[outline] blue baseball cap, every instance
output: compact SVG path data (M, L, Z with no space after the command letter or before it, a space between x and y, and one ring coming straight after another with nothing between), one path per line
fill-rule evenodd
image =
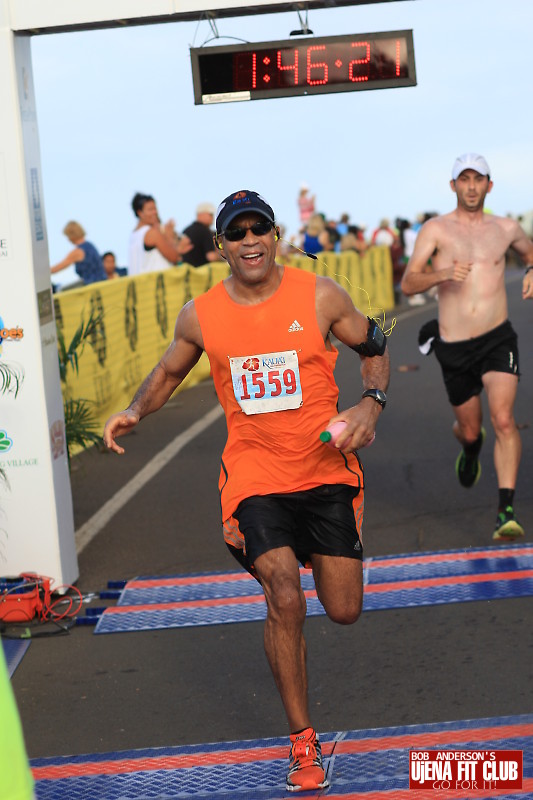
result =
M217 235L222 234L232 220L241 214L245 213L254 212L259 214L267 219L274 224L275 220L274 211L264 198L256 192L248 190L241 190L230 195L221 202L216 213L216 229Z

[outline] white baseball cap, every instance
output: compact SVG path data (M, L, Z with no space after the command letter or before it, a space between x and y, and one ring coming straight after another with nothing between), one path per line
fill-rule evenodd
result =
M214 205L208 202L203 202L198 205L196 209L196 214L204 214L202 213L210 214L214 216L216 210Z
M484 157L478 154L472 153L467 153L458 157L454 163L452 170L452 179L455 181L464 170L471 169L484 176L490 176L490 169Z

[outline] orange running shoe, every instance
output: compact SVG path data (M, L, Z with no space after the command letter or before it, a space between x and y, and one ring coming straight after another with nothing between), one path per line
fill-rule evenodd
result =
M297 734L290 734L291 750L289 759L290 763L286 781L286 786L289 791L302 791L326 788L329 784L325 776L322 760L321 747L317 733L310 727Z

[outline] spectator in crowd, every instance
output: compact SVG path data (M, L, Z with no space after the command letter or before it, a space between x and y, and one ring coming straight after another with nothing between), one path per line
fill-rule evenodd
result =
M299 213L301 226L305 227L315 213L315 205L316 199L314 195L309 195L309 186L305 183L301 185L298 200Z
M199 267L211 262L223 260L221 254L215 247L213 239L214 232L211 228L214 220L215 208L211 203L200 203L196 209L196 220L183 231L184 235L190 240L192 247L184 256L184 262L194 267Z
M340 246L340 252L354 251L362 255L366 252L368 245L361 230L358 226L349 226L348 231L341 237Z
M323 215L319 214L315 214L310 219L304 231L302 249L307 253L315 254L332 249L330 242L330 238L328 233Z
M340 252L350 251L354 251L363 256L370 244L365 240L365 231L367 227L365 223L353 224L349 224L349 218L347 214L343 214L337 229L341 231ZM345 226L344 221L346 224L346 231Z
M391 255L393 266L393 283L396 303L402 297L400 286L401 281L407 262L405 255L405 232L410 229L410 221L398 217L395 221L395 227L398 232L397 238L391 249ZM395 252L393 253L393 247Z
M326 223L326 230L328 234L329 240L329 245L328 249L336 252L340 252L340 248L341 236L337 228L337 224L335 220L328 220Z
M349 232L350 223L349 222L349 214L343 213L341 216L339 221L336 226L338 232L341 238Z
M398 297L401 293L400 283L407 264L413 253L418 231L414 229L413 225L407 220L400 219L396 221L402 246L403 255L401 261L401 269L398 273L397 279L394 280L395 292L398 291ZM418 293L407 298L408 304L412 306L424 305L426 301L425 295Z
M279 237L277 241L276 252L276 259L283 264L287 263L290 259L291 255L302 255L295 248L292 242L286 239L286 230L285 226L280 224L279 227Z
M114 252L108 251L102 255L102 261L107 279L115 279L127 275L127 268L118 267L116 264L116 258Z
M384 245L390 247L393 245L398 237L395 231L390 227L390 223L387 218L383 218L380 222L379 227L373 231L371 239L371 244L377 246Z
M434 211L430 212L423 212L418 214L415 221L412 226L414 231L418 233L423 224L434 217L438 216L438 213Z
M367 224L363 222L360 222L355 225L350 227L353 227L358 238L362 241L366 241Z
M129 247L128 274L132 276L166 269L180 262L183 254L192 246L186 237L179 239L176 233L174 220L169 220L165 225L161 224L155 200L151 195L137 193L132 200L132 208L138 220L137 226L130 236Z
M55 274L73 265L77 274L85 285L105 280L106 276L100 255L94 245L85 239L86 232L81 225L75 221L69 221L63 230L64 234L75 247L67 255L62 261L50 268L51 274Z
M420 213L418 214L417 214L416 218L412 225L412 230L417 234L420 229L424 221L424 214Z
M413 225L409 221L405 220L405 225L403 229L403 246L405 263L407 263L412 255L417 235L417 230L415 230Z
M388 218L383 218L380 222L378 227L373 231L371 238L371 244L374 246L383 246L388 247L391 256L393 275L393 284L396 285L401 279L404 268L402 261L402 249L399 235L395 230L391 228Z

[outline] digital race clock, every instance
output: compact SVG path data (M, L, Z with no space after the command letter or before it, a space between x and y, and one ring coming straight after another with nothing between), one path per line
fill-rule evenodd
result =
M325 37L312 37L296 41L292 39L272 42L191 49L195 104L202 104L281 97L411 86L416 85L416 76L412 30Z

